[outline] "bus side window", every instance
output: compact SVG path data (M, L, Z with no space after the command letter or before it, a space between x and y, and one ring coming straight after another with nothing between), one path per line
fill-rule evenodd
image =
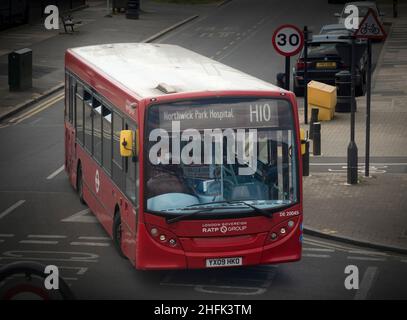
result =
M81 145L83 145L84 139L84 134L83 125L84 125L83 121L84 117L83 100L83 88L82 84L78 83L77 82L76 91L76 96L75 94L76 100L75 106L76 108L76 135L77 139Z
M91 93L85 89L84 92L84 127L85 125L84 132L84 144L86 149L92 154L92 104Z
M102 132L101 134L102 119L101 114L102 116L102 105L100 101L94 97L93 98L92 103L93 113L92 111L93 125L93 151L94 157L99 164L103 163L102 162Z
M138 165L137 161L134 161L137 157L128 157L124 159L125 163L125 193L132 202L135 203L137 202L138 190L137 184L138 176ZM136 137L136 127L134 124L126 123L126 130L130 130L133 131L133 146L136 145L135 141Z
M103 166L108 173L111 174L112 152L112 113L110 109L104 105L102 107L102 119L103 149L102 162Z
M123 173L123 158L120 154L120 132L123 128L123 120L121 116L114 112L113 113L113 133L112 146L113 150L112 167L112 172L113 180L120 189L122 189L124 184Z

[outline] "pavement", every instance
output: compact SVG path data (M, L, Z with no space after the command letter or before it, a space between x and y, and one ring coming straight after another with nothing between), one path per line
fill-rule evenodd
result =
M371 112L371 150L370 177L364 177L366 96L357 98L356 128L356 142L358 147L360 184L351 186L347 185L346 162L347 148L350 138L350 114L336 112L334 120L322 123L322 156L311 157L311 176L304 178L304 206L305 228L313 234L328 235L370 246L383 247L406 253L407 249L407 134L406 126L407 120L407 3L400 4L398 19L388 18L384 21L391 24L389 34L378 59L373 78ZM384 9L390 16L391 7Z

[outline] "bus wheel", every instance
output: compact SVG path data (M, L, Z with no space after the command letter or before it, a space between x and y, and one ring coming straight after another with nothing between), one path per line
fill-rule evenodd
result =
M123 252L121 247L122 239L122 227L120 215L120 212L117 211L115 214L114 218L113 227L113 237L114 245L117 251L122 258L126 258L126 257Z
M82 172L81 165L78 166L77 175L77 190L79 198L82 204L86 204L86 203L83 196L83 177Z

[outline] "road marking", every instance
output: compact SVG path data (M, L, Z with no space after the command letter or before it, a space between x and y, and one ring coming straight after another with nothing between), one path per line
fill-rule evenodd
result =
M92 242L71 242L70 245L77 246L110 246L110 244L108 243Z
M365 273L364 274L360 287L357 291L354 298L356 300L365 300L368 296L369 291L372 286L373 283L376 276L376 273L378 268L376 267L368 267Z
M0 234L0 237L8 237L6 238L14 237L14 234Z
M83 240L112 240L108 237L103 237L87 236L82 236L78 237L78 239Z
M308 251L321 252L332 252L336 251L334 249L322 248L310 248L306 247L308 248L303 248L304 251Z
M4 218L7 215L20 206L26 201L24 200L20 200L14 204L10 207L1 213L0 214L0 219Z
M78 212L69 217L62 220L60 221L65 222L70 222L89 223L98 223L98 221L96 217L90 214L90 209L85 209L83 210Z
M71 277L62 277L63 280L68 281L77 281L78 279L79 278Z
M4 239L0 239L0 243L5 242L5 240Z
M328 258L332 257L330 255L316 254L302 254L302 257L317 258Z
M385 261L387 260L386 258L382 258L366 257L353 256L349 256L346 258L352 260L369 261Z
M43 118L39 118L29 123L31 126L32 126L41 121L42 119Z
M60 239L67 238L67 236L61 235L29 235L26 237L31 238L36 238L53 239Z
M349 251L349 253L356 254L375 255L382 256L388 256L388 254L383 252L379 252L363 250L350 250L352 251Z
M21 115L17 117L10 120L9 123L12 124L17 124L25 120L42 111L48 108L64 98L64 92L61 92L61 93L46 101L42 103L36 107Z
M403 263L407 263L407 260L399 260Z
M87 267L79 267L63 266L58 266L59 269L76 270L79 270L74 274L78 275L82 275L85 274L88 269Z
M48 180L52 179L64 170L64 165L62 165L62 166L49 175L46 179Z
M348 164L346 163L310 163L311 166L345 166ZM370 165L375 166L403 166L407 165L407 163L370 163ZM365 167L362 165L361 165L361 166Z
M198 292L216 294L238 295L260 295L267 291L266 290L265 288L255 287L238 286L216 285L195 285L194 290ZM253 292L235 291L220 291L215 289L240 290L244 290L251 291ZM211 289L209 288L214 288L215 290Z
M3 256L0 256L0 260L15 260L19 261L23 260L28 261L26 260L41 261L51 261L80 262L97 263L99 256L93 253L79 252L50 251L42 251L22 250L17 251L11 251L3 252ZM70 258L55 258L56 255L68 255ZM43 256L47 254L51 255L49 258ZM40 257L35 256L37 254L42 256ZM26 257L25 254L29 254ZM33 256L28 256L30 255L35 255Z
M20 241L19 242L19 243L26 244L51 244L53 245L58 244L58 241L41 240L22 240Z

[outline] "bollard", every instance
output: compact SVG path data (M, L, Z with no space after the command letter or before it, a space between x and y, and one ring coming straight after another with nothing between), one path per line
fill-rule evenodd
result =
M312 141L314 138L313 139L314 132L314 123L318 121L318 117L319 109L317 108L312 108L311 113L311 117L309 127L310 125L309 132L309 137Z
M281 88L285 88L285 73L278 73L276 76L277 86Z
M303 176L309 176L309 141L307 137L304 129L300 129L301 150L301 151L303 167Z
M308 139L305 143L305 153L302 158L303 160L303 176L309 176L309 141Z
M316 156L320 156L321 154L321 123L319 122L315 122L313 128L314 126L313 139L313 155Z

